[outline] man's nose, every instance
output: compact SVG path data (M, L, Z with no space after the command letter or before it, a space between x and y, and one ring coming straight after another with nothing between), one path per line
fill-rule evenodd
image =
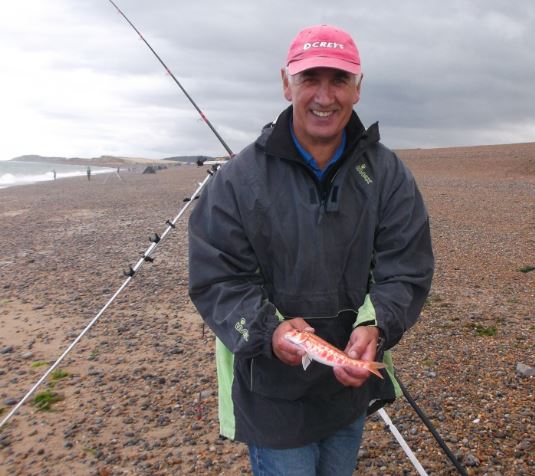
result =
M317 103L324 105L330 104L333 100L333 89L329 81L321 81L316 90L315 99Z

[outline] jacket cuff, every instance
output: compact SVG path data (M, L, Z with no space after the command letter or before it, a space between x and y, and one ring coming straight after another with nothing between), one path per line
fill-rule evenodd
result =
M281 322L279 319L280 314L277 310L277 312L274 316L270 316L267 321L266 324L264 336L263 338L264 342L262 349L262 355L263 355L269 358L274 358L272 346L272 340L273 334ZM284 320L284 318L281 319Z

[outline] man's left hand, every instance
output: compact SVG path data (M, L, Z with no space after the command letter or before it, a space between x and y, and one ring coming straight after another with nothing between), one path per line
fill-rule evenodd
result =
M375 361L377 345L379 337L379 328L374 326L359 326L352 333L349 341L344 352L351 358L369 361ZM334 367L334 373L339 382L346 386L359 387L363 385L370 375L369 371L363 368L351 367Z

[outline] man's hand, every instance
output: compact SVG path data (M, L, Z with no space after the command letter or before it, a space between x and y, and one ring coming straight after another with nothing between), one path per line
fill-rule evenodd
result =
M374 326L359 326L352 333L349 341L346 347L345 352L349 357L362 360L373 361L376 356L376 349L379 336L379 328ZM365 369L353 367L349 368L345 367L334 367L334 373L339 382L346 386L359 387L363 385L370 375L369 371Z
M294 366L301 364L303 355L305 355L305 351L294 344L288 341L284 337L285 333L292 329L296 329L301 331L314 332L314 330L303 318L295 318L281 322L276 329L272 337L272 346L274 354L283 362L286 364Z

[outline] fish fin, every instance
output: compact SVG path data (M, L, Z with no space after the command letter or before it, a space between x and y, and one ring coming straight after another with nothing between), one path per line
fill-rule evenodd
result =
M367 362L365 368L372 373L382 379L384 379L382 375L379 371L379 369L386 368L386 364L379 362Z
M312 361L312 359L309 354L305 354L304 356L303 354L302 361L303 368L306 372L306 370Z

